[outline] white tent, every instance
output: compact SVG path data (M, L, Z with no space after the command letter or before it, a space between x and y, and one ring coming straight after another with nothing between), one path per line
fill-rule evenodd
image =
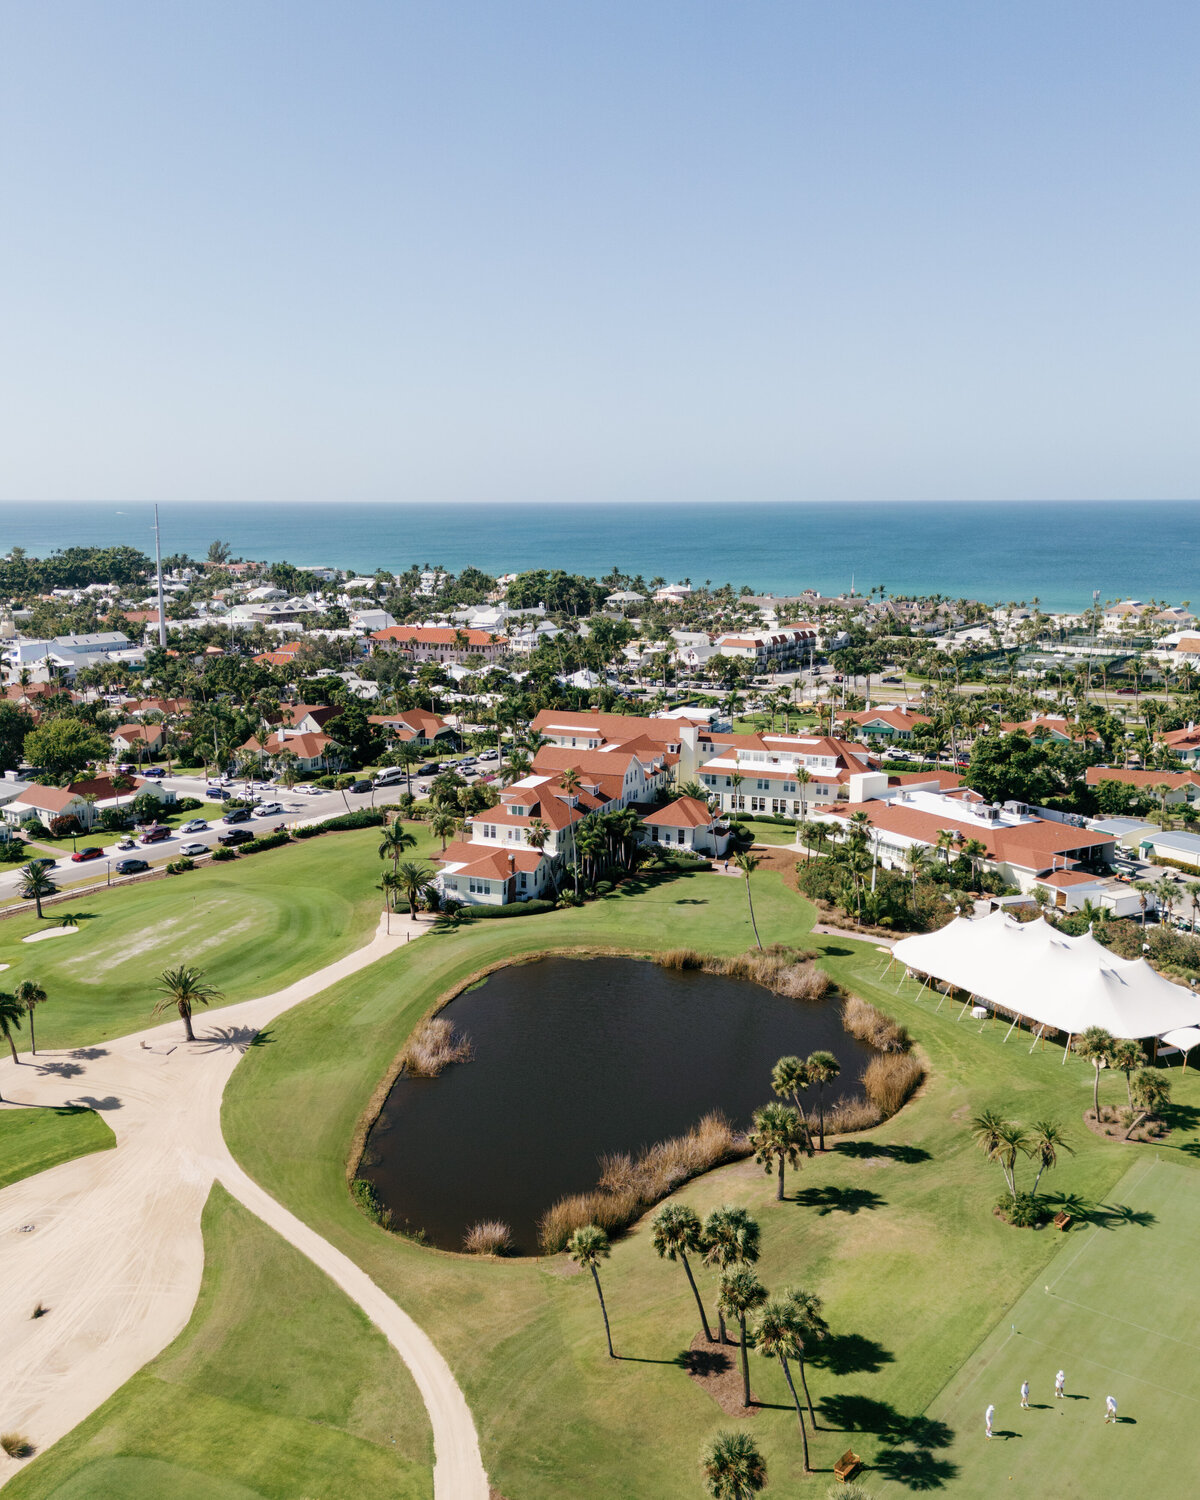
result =
M1200 1024L1200 996L1160 975L1143 959L1123 960L1098 943L1089 931L1075 938L1049 927L1043 918L1021 924L1000 910L980 919L957 918L941 930L904 939L894 944L893 957L907 967L954 986L1000 1009L1038 1025L1076 1035L1095 1025L1117 1038L1138 1039Z

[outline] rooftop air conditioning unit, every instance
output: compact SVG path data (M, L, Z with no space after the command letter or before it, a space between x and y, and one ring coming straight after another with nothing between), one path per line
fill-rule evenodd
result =
M1000 814L999 810L991 806L985 806L977 809L977 815L981 820L989 822L994 822L999 820Z
M1022 802L1013 800L1009 800L1004 803L1004 810L1012 814L1022 816L1028 815L1030 810L1028 805Z

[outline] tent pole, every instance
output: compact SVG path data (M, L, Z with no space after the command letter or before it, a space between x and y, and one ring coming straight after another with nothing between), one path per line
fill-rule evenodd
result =
M1188 1058L1191 1049L1183 1049L1183 1067L1182 1071L1186 1072Z
M1038 1029L1037 1033L1033 1036L1033 1041L1029 1050L1030 1056L1037 1045L1039 1039L1041 1039L1044 1047L1044 1022Z
M1073 1034L1068 1033L1066 1047L1065 1045L1062 1061L1064 1065L1066 1060Z
M963 1005L962 1010L961 1009L957 1018L955 1020L960 1022L966 1010L971 1003L974 997L972 995L968 994L967 998Z
M946 992L942 990L941 997L935 1010L935 1013L940 1010L942 1005L946 997Z
M1014 1015L1013 1021L1003 1041L1006 1043L1010 1036L1013 1029L1015 1028L1020 1017L1019 1013Z

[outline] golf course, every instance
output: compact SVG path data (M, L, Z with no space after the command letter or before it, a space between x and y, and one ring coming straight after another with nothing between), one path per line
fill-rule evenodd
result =
M494 1495L513 1500L583 1495L684 1499L703 1494L698 1455L717 1430L746 1429L767 1461L767 1493L825 1495L835 1461L851 1446L867 1465L860 1479L870 1495L938 1491L967 1497L1046 1490L1067 1496L1136 1493L1136 1475L1169 1450L1155 1493L1188 1494L1200 1444L1181 1418L1200 1397L1200 1352L1188 1340L1190 1248L1200 1223L1200 1082L1174 1069L1169 1135L1154 1145L1121 1145L1084 1128L1094 1076L1086 1062L968 1017L898 977L874 943L811 931L815 912L774 869L753 875L754 910L763 940L810 948L843 991L869 1000L909 1028L928 1075L917 1095L889 1120L787 1170L785 1200L754 1160L735 1162L681 1187L674 1197L704 1215L725 1202L745 1207L762 1229L757 1275L772 1294L797 1286L821 1297L830 1334L805 1357L819 1428L809 1434L813 1477L805 1477L796 1413L778 1363L750 1352L754 1407L724 1411L691 1368L698 1313L682 1269L656 1255L646 1219L615 1240L600 1270L617 1359L608 1359L593 1281L562 1256L496 1261L437 1251L374 1224L351 1199L346 1176L370 1103L412 1027L444 997L493 965L549 952L646 954L677 946L730 956L754 946L744 881L706 873L650 873L579 909L437 928L276 1018L235 1068L223 1098L224 1139L250 1178L363 1270L423 1328L450 1365L470 1405ZM201 1296L185 1333L98 1410L7 1482L14 1497L161 1496L330 1500L430 1494L430 1438L418 1396L393 1351L329 1280L216 1187L204 1215L205 1268ZM231 1001L278 987L361 944L379 917L378 860L369 834L345 834L88 901L98 936L64 939L110 956L145 932L147 904L172 900L226 913L187 932L213 944L199 953L177 934L171 961L197 961ZM1067 1143L1041 1189L1072 1212L1067 1231L1014 1229L993 1212L1004 1178L975 1142L971 1118L989 1109L1020 1121L1057 1120ZM53 999L38 1013L39 1042L58 1008L60 1048L146 1025L163 948L134 953L97 987L58 954L37 972ZM713 1318L717 1273L697 1265L698 1288ZM1053 1373L1062 1365L1074 1400L1053 1404ZM1105 1395L1118 1397L1122 1422L1104 1427ZM996 1404L997 1438L983 1438L983 1409ZM1121 1077L1103 1077L1101 1098L1117 1103ZM1023 1378L1034 1387L1030 1412L1017 1410ZM711 1355L737 1368L733 1344Z

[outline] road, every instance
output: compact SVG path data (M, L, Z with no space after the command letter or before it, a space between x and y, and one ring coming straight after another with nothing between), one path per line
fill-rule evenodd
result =
M434 1487L437 1500L487 1500L488 1486L471 1413L450 1368L421 1328L356 1265L267 1194L235 1163L221 1135L220 1110L224 1085L257 1033L275 1017L428 931L429 920L393 917L365 947L273 995L224 1008L196 1022L197 1042L186 1044L179 1020L98 1046L2 1061L3 1108L86 1104L102 1111L117 1136L117 1147L61 1165L0 1190L0 1348L0 1405L6 1429L24 1432L38 1449L46 1448L82 1421L179 1334L192 1316L203 1269L201 1213L214 1180L327 1273L389 1339L414 1376L431 1418L435 1453ZM7 1463L0 1468L0 1486L18 1470ZM29 1316L39 1302L49 1310L43 1318Z

